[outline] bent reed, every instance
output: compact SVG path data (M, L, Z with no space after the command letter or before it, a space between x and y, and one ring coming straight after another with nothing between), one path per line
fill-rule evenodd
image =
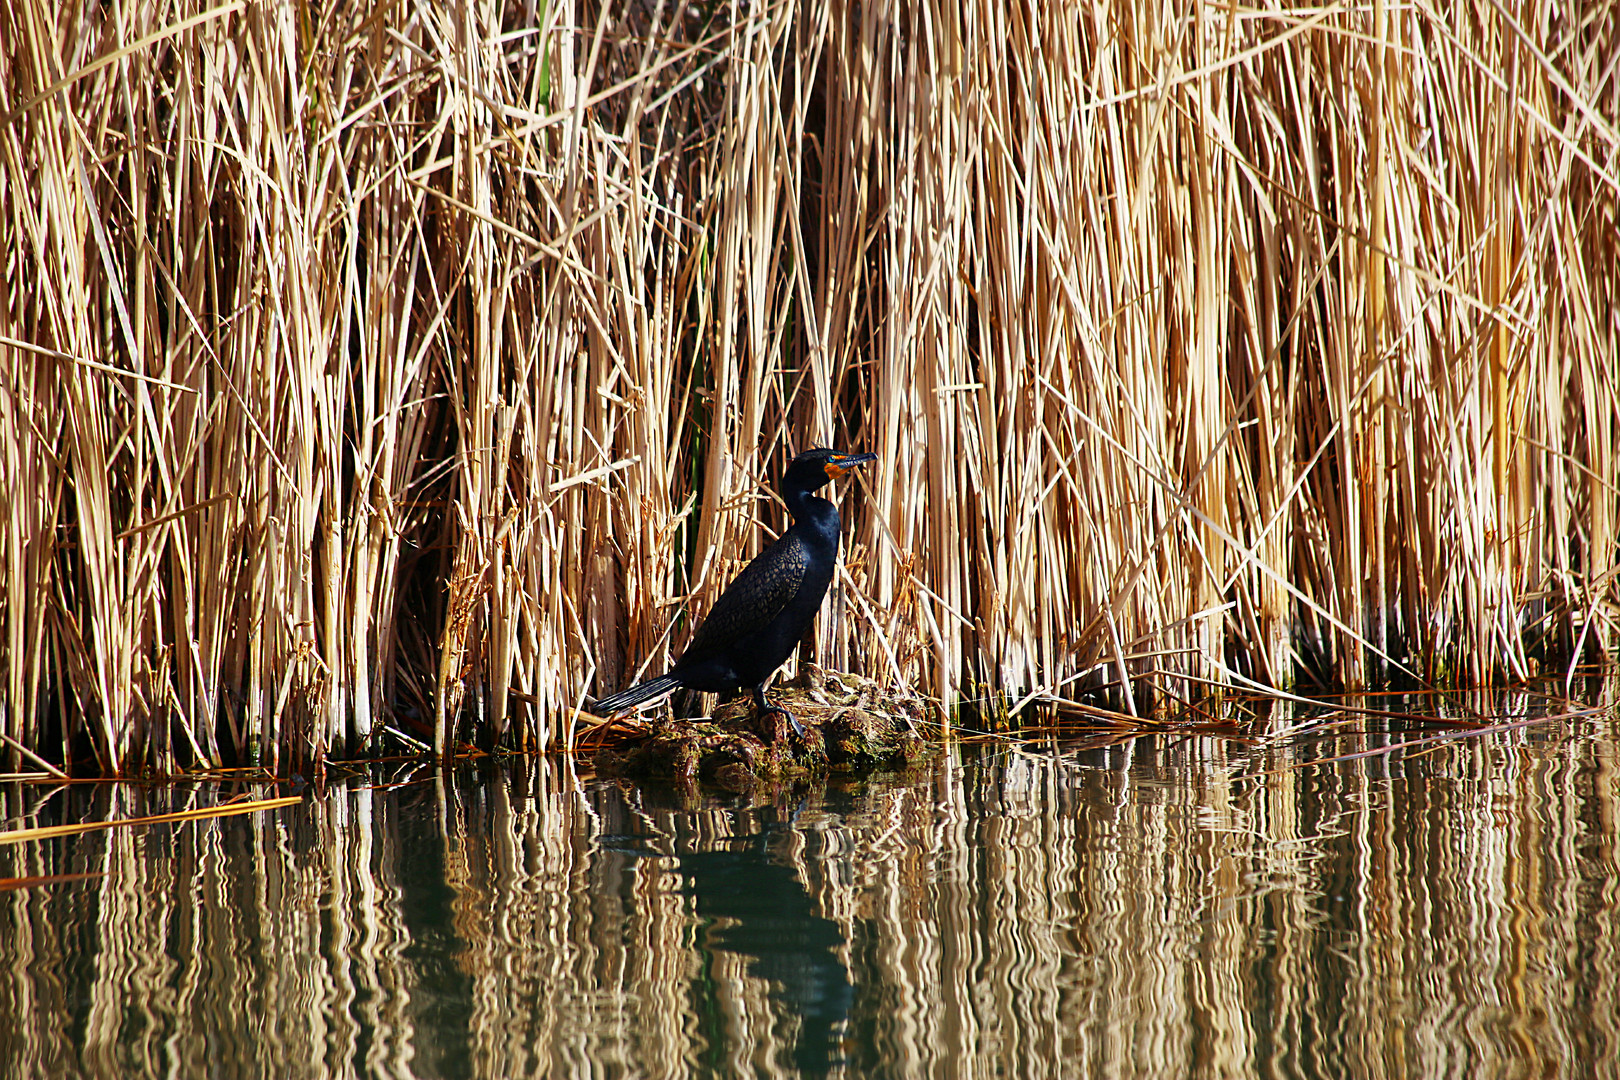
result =
M669 662L723 586L785 519L763 494L796 450L829 444L879 455L846 511L846 555L812 655L944 698L1020 703L1100 692L1143 712L1225 687L1405 677L1471 684L1609 656L1616 645L1620 440L1620 17L1611 5L1192 7L896 3L298 5L250 0L83 6L19 0L0 13L0 211L7 288L0 316L0 766L122 773L248 762L282 773L361 746L385 727L425 743L571 747L581 700Z

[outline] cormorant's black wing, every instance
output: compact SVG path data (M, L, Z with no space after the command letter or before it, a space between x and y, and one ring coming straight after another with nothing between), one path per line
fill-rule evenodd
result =
M791 530L752 560L722 594L698 629L683 655L683 661L705 657L727 649L761 633L792 601L799 591L809 566L809 551L800 537Z

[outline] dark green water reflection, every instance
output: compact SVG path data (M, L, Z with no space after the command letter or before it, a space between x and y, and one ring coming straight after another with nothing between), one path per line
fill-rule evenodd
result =
M1366 734L1258 747L1212 737L1150 738L1106 750L965 752L916 776L739 800L708 800L577 779L558 761L377 787L376 777L309 794L301 805L253 815L0 845L0 1066L5 1076L1033 1076L1620 1076L1620 887L1615 860L1620 783L1613 721L1558 722L1352 761L1305 763L1375 745ZM218 787L0 787L9 828L215 803Z

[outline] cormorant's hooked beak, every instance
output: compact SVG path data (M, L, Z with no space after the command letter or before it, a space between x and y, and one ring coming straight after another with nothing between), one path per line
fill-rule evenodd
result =
M869 462L877 460L877 455L873 453L863 453L859 454L839 454L829 459L824 466L826 473L830 479L836 480L852 469Z

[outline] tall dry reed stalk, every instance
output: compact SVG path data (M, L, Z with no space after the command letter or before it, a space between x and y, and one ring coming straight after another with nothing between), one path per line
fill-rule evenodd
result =
M10 768L161 769L232 758L284 770L392 729L443 747L460 738L567 747L580 699L668 661L727 579L784 520L765 492L796 449L834 443L880 454L861 489L846 494L847 561L814 654L944 696L1022 701L1114 686L1132 709L1201 694L1212 684L1409 674L1473 683L1616 648L1620 311L1620 18L1610 6L1189 8L897 4L601 5L166 3L85 8L22 0L0 14L0 213L7 290L0 311L1 731Z

